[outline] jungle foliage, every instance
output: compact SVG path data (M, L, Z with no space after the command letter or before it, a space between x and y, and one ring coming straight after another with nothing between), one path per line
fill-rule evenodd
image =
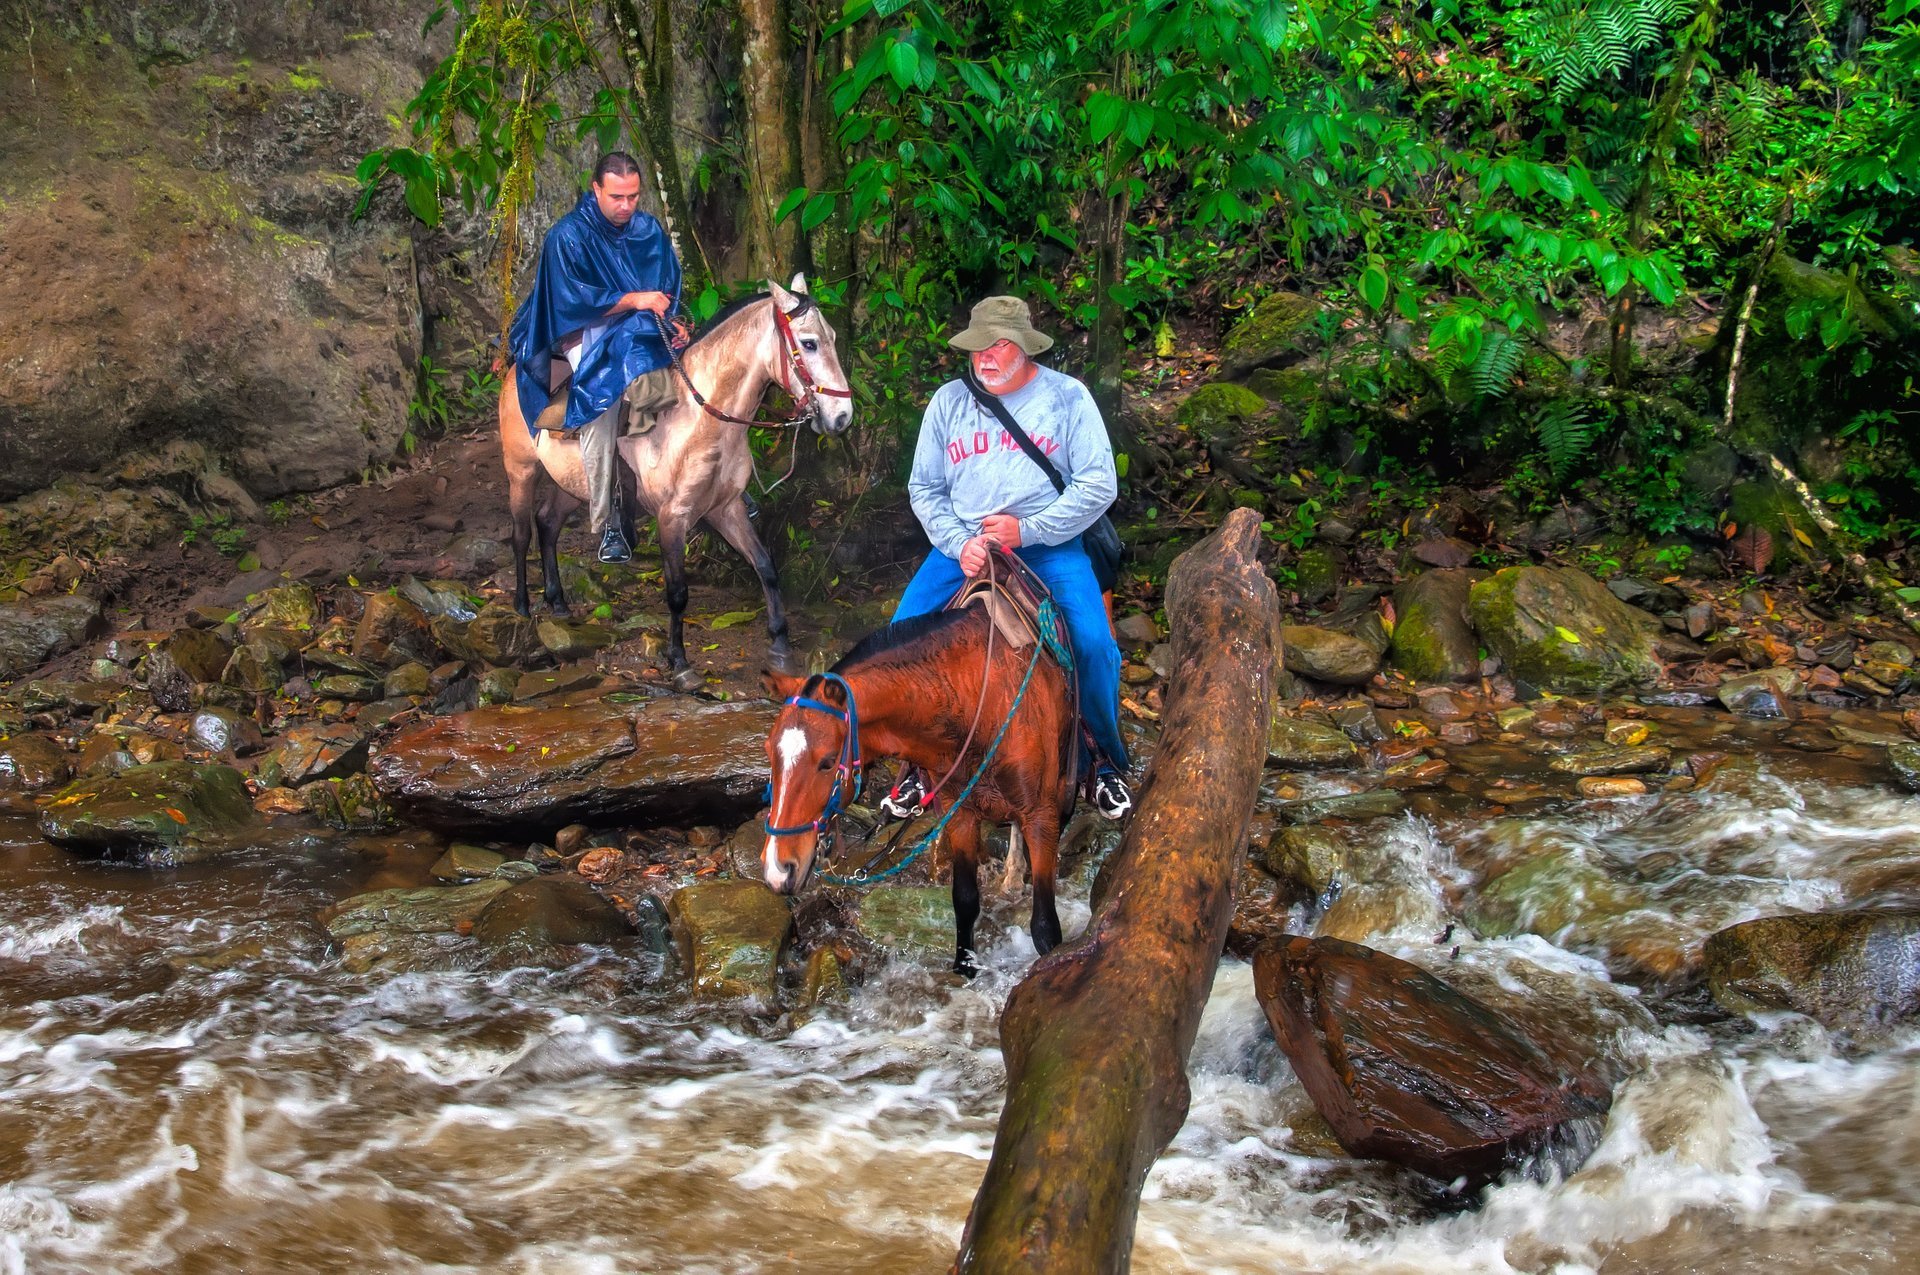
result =
M834 12L797 0L784 7L791 129L807 156L799 186L765 194L758 212L801 232L798 249L860 323L858 383L867 407L910 439L946 321L986 289L1041 298L1086 335L1082 369L1112 396L1128 358L1168 347L1175 330L1216 334L1267 289L1311 293L1321 310L1302 349L1323 391L1294 407L1307 442L1336 439L1347 463L1445 467L1497 456L1536 501L1579 483L1610 485L1660 531L1711 520L1680 488L1678 460L1717 424L1729 341L1748 283L1786 258L1837 284L1769 297L1751 316L1754 340L1785 363L1742 392L1794 419L1797 401L1821 406L1848 459L1824 484L1868 535L1911 516L1920 452L1914 447L1920 169L1920 0L1826 0L1734 7L1717 0L857 0ZM430 221L446 199L495 208L509 230L534 162L557 139L625 140L654 159L666 211L691 227L696 183L683 179L657 62L674 41L666 0L584 5L532 0L454 0L431 15L460 23L459 43L411 104L415 142L369 155L361 178L400 177L412 210ZM1673 336L1698 330L1707 311L1721 318L1706 356L1661 362L1654 387L1634 339L1658 313ZM750 170L756 142L741 88L722 151Z

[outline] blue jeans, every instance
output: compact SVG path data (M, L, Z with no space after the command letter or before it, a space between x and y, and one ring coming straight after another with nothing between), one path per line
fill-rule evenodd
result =
M1047 586L1065 619L1079 680L1079 711L1098 748L1123 772L1130 764L1118 724L1120 655L1092 568L1078 538L1057 546L1024 546L1017 554ZM958 562L937 550L929 554L906 589L892 619L896 621L940 610L966 580Z

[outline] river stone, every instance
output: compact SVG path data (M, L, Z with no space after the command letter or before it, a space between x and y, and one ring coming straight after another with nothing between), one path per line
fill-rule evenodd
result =
M1333 819L1356 821L1398 815L1406 809L1405 797L1399 792L1388 788L1359 793L1345 794L1282 803L1275 809L1284 822L1291 824L1311 824Z
M362 771L367 763L368 742L363 732L347 723L318 723L295 727L286 733L278 758L287 785L296 787L313 781L340 778Z
M1318 626L1282 626L1283 664L1287 671L1337 685L1358 685L1366 683L1379 669L1380 655L1364 641L1346 634Z
M1294 768L1319 767L1350 767L1358 761L1358 750L1353 741L1333 726L1313 719L1282 716L1276 713L1270 725L1267 759L1270 764Z
M447 615L433 615L429 622L430 632L434 642L457 660L462 662L479 660L483 658L468 637L469 622L460 620Z
M1264 297L1230 329L1223 346L1219 375L1228 378L1241 378L1252 370L1297 354L1313 340L1314 324L1321 309L1320 302L1309 294L1276 290Z
M195 715L190 730L191 740L212 751L242 756L260 752L265 746L261 731L253 720L231 710L220 708L205 708Z
M1549 763L1550 768L1557 772L1579 776L1606 776L1665 772L1671 761L1671 749L1661 745L1618 746L1614 745L1596 745L1555 757Z
M759 881L735 880L703 883L683 888L673 895L667 907L684 963L690 972L695 997L712 1000L748 997L770 1004L774 1001L779 960L792 928L792 914L786 901Z
M251 692L270 692L279 688L286 681L281 657L276 654L274 644L259 639L245 643L235 649L219 680L224 683Z
M258 824L240 772L224 765L168 761L132 767L112 774L84 778L63 789L46 803L40 818L40 832L50 842L74 850L112 858L134 858L155 866L175 866L240 846Z
M254 610L239 623L239 630L243 639L250 639L262 631L272 630L286 633L309 634L320 625L323 613L313 589L305 584L296 583L267 590L260 594Z
M392 810L380 796L364 773L312 783L299 790L310 814L325 825L344 831L369 832L391 828L396 822Z
M1792 699L1804 692L1804 685L1797 673L1789 667L1782 666L1730 677L1721 682L1716 692L1720 701L1729 711L1742 716L1761 718L1791 717L1795 715Z
M544 652L534 622L509 610L485 610L466 626L465 637L473 655L491 665L500 666L521 664Z
M573 623L551 617L542 617L536 624L536 632L541 645L558 660L567 661L581 660L614 644L619 636L615 631L605 626L591 623Z
M1393 934L1431 935L1439 932L1446 922L1443 904L1426 882L1413 879L1405 872L1391 872L1381 879L1356 880L1344 886L1320 917L1314 928L1315 936L1360 943Z
M350 973L397 973L468 968L477 962L479 948L460 934L470 928L487 903L513 885L509 880L491 879L460 886L385 890L354 896L324 911L320 918L334 939L343 945L343 965Z
M1120 642L1130 649L1148 648L1159 641L1161 637L1159 625L1149 613L1137 612L1121 618L1114 625L1115 633Z
M1483 884L1468 905L1468 918L1481 935L1506 937L1529 932L1564 945L1593 940L1605 924L1647 905L1645 890L1588 858L1577 847L1547 849Z
M63 594L0 607L0 680L14 678L53 657L78 647L99 628L102 618L101 602L88 596Z
M506 861L505 856L491 850L464 843L454 843L432 866L429 873L437 880L455 882L474 880L492 876Z
M399 586L399 594L429 617L446 617L463 624L475 618L480 612L481 604L473 598L468 586L462 581L438 579L426 581L410 576L404 579Z
M165 642L164 649L175 665L188 677L197 683L219 682L232 654L232 645L213 631L189 628L175 631Z
M1308 547L1299 552L1294 563L1295 587L1302 603L1311 606L1322 602L1333 595L1340 583L1340 560L1329 550L1317 547Z
M1269 840L1262 863L1270 875L1293 884L1309 897L1318 899L1326 897L1346 872L1350 849L1345 839L1333 831L1311 826L1281 828Z
M1860 650L1859 657L1865 661L1893 665L1903 668L1911 667L1915 661L1913 650L1901 642L1886 640L1871 643Z
M1464 1177L1474 1186L1555 1145L1578 1145L1596 1132L1612 1100L1606 1084L1586 1070L1569 1068L1509 1028L1508 1020L1411 964L1338 939L1289 937L1267 945L1254 959L1256 995L1294 1072L1344 1148L1356 1156L1386 1160L1446 1181Z
M355 658L377 664L387 663L397 643L404 651L417 652L431 649L432 642L426 614L414 602L395 591L370 594L354 631L351 652Z
M556 698L574 692L597 688L605 677L597 666L590 662L579 662L552 669L517 674L512 695L512 702L523 703L545 698ZM485 685L481 696L485 699Z
M1397 620L1392 636L1392 661L1395 667L1417 681L1454 682L1471 680L1479 676L1479 646L1468 617L1469 589L1486 573L1463 568L1427 571L1400 585L1393 594Z
M190 711L194 708L197 684L194 679L177 665L166 649L160 648L149 653L142 665L141 673L148 695L156 707L167 712L182 713Z
M583 881L557 877L538 877L516 884L492 900L475 920L473 937L490 946L539 947L554 945L605 944L630 934L630 927L615 907Z
M1886 760L1896 779L1902 786L1912 791L1920 792L1920 744L1902 743L1888 747L1886 754Z
M1469 612L1482 639L1510 674L1538 688L1558 693L1595 693L1630 684L1655 681L1662 671L1652 649L1658 623L1620 601L1590 576L1576 569L1522 566L1503 569L1470 587Z
M950 889L937 887L882 887L869 890L860 900L854 924L862 935L882 948L904 955L951 959L957 939Z
M1862 910L1820 914L1777 916L1743 922L1713 934L1704 945L1708 985L1717 1003L1733 1012L1790 1010L1808 1015L1830 1029L1881 1028L1905 1021L1920 1013L1920 911Z
M421 663L411 661L400 665L391 671L383 681L383 694L388 698L426 696L430 691L430 671Z
M0 788L36 792L67 782L74 771L69 758L57 742L47 736L29 733L13 735L0 741Z
M764 745L777 709L760 700L716 704L674 695L627 702L625 696L551 707L491 706L408 724L384 742L368 763L375 782L404 818L427 826L497 836L504 830L545 833L575 822L593 825L735 823L758 808L767 775Z

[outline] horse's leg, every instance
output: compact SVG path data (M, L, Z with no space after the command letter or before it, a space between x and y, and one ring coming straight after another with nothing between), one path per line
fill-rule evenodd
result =
M549 484L538 509L537 525L544 581L544 597L553 615L564 618L570 614L570 607L564 593L557 556L558 539L566 521L582 503L555 484Z
M689 596L685 557L689 527L687 518L677 513L662 513L658 520L661 544L664 582L670 614L668 649L670 684L684 693L690 693L702 686L703 680L699 672L688 665L684 645L684 618Z
M1022 885L1024 850L1020 825L1016 822L1008 826L1008 847L1000 889L1002 896L1010 896L1016 893Z
M521 476L510 471L508 499L510 519L510 550L513 557L515 572L514 610L522 617L531 616L531 610L528 592L527 561L529 548L535 532L535 475Z
M510 365L503 373L498 415L503 462L507 479L510 522L510 542L515 568L514 608L522 616L530 615L526 562L535 524L535 503L542 467L519 406L515 371Z
M806 670L796 666L792 655L787 618L776 572L770 555L759 538L748 517L743 499L729 501L706 516L706 523L753 566L763 590L770 639L769 664L777 672L796 675Z
M979 971L974 950L975 927L981 909L978 870L981 830L979 818L970 810L963 808L956 813L949 823L946 834L951 856L952 897L956 926L956 953L953 970L970 978Z
M1060 827L1058 814L1043 802L1035 804L1020 822L1024 831L1030 865L1033 890L1030 930L1037 952L1044 955L1060 944L1062 931L1055 904L1055 884Z

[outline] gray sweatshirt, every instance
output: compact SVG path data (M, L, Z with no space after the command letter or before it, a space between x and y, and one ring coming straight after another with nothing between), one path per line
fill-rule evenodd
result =
M965 542L980 533L982 521L991 514L1008 513L1019 519L1023 544L1054 545L1072 540L1099 518L1116 498L1118 477L1105 425L1088 389L1076 379L1041 366L1026 387L1000 396L1010 413L1066 480L1065 491L1057 493L1048 477L959 379L942 385L933 393L924 415L908 485L913 508L935 549L957 560Z

